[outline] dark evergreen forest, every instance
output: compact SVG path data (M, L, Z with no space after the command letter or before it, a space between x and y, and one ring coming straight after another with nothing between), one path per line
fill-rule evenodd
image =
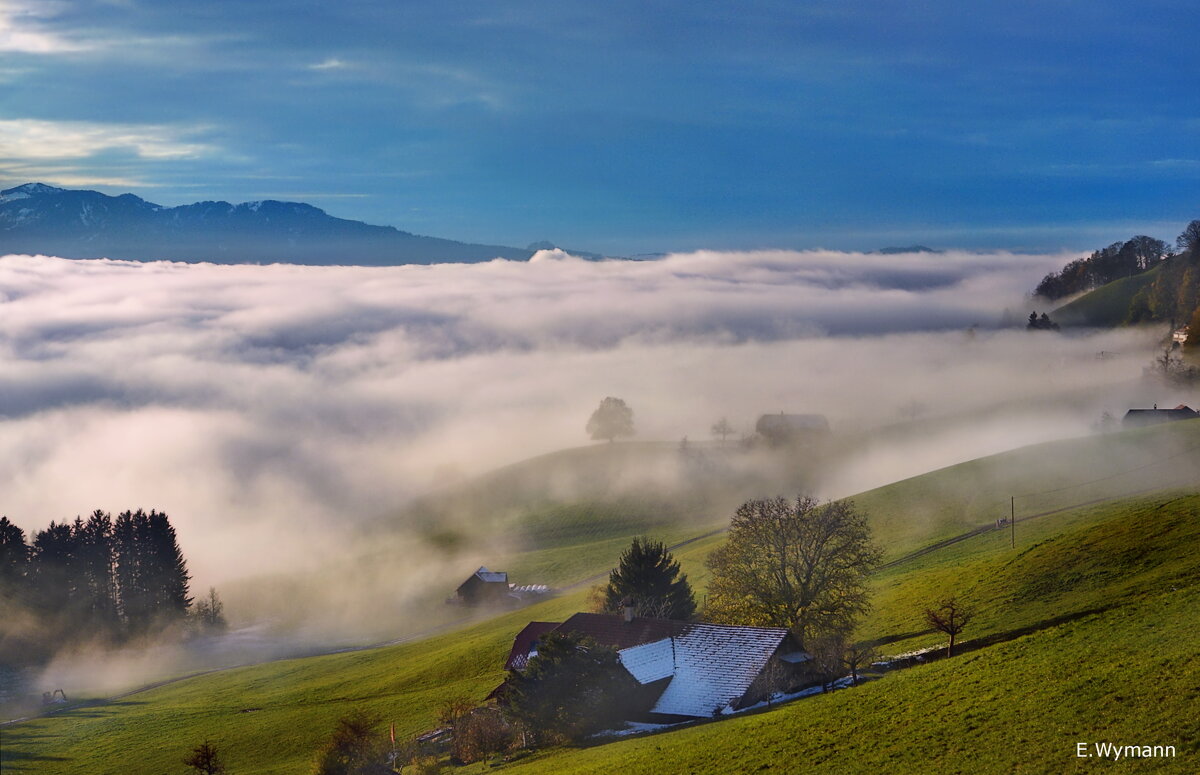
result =
M0 517L0 610L7 625L0 630L0 664L35 664L48 658L60 647L81 642L116 645L184 623L192 603L187 566L174 529L166 513L140 510L112 514L97 510L88 517L51 524L27 542L25 532L6 517Z

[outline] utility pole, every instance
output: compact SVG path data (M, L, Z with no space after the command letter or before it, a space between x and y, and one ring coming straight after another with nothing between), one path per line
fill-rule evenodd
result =
M1015 496L1010 496L1010 547L1015 549Z

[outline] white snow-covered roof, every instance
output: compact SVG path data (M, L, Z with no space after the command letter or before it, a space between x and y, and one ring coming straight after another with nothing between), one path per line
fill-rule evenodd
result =
M632 676L641 684L646 684L672 676L675 672L673 638L667 638L660 640L628 648L619 652L620 661Z
M786 629L704 624L691 624L677 636L625 649L619 652L622 663L639 682L645 684L668 677L672 679L652 709L653 713L703 717L741 698L748 690L788 634Z

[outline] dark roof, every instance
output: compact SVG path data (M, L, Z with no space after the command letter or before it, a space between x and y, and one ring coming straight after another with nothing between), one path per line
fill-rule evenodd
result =
M492 583L508 583L507 572L491 572L485 567L481 566L474 575L480 578L482 581Z
M505 665L505 669L512 670L523 670L527 663L529 653L538 638L559 626L558 622L544 622L532 621L515 636L513 645Z
M476 572L469 577L458 587L457 591L460 595L467 589L475 586L480 583L487 584L502 584L504 589L507 590L508 586L507 572L491 572L485 567L481 566Z
M1123 423L1127 425L1148 425L1167 421L1192 419L1200 416L1200 414L1185 405L1182 404L1172 409L1130 409L1123 418Z
M622 615L586 613L576 613L554 629L560 632L576 632L593 639L600 644L609 646L618 650L679 635L690 623L675 620L635 617L627 623Z
M780 413L763 415L759 418L756 424L756 431L763 434L780 433L789 433L803 431L829 431L828 420L821 414L788 414Z

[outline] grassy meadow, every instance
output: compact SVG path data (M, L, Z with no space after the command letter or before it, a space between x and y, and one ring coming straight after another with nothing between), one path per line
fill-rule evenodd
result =
M714 723L584 748L541 751L499 766L511 772L694 772L793 771L811 766L823 772L1080 772L1091 762L1074 759L1075 742L1175 744L1180 756L1171 761L1104 763L1105 771L1195 772L1200 736L1200 682L1196 682L1194 625L1200 615L1200 496L1170 487L1190 471L1194 487L1200 422L1041 445L962 464L856 496L892 560L1007 514L1008 494L1049 492L1019 500L1015 550L1007 530L992 530L881 570L875 577L875 608L858 632L888 655L938 645L943 637L924 626L921 610L950 594L976 609L961 655L886 673L865 685ZM0 762L5 773L183 773L182 756L205 738L218 745L231 773L307 772L338 717L358 708L375 714L405 738L433 726L439 704L458 694L480 701L503 677L502 665L513 635L529 620L559 620L586 606L587 584L542 603L403 645L275 662L211 673L106 701L98 701L1 729ZM594 493L574 506L555 507L549 498L511 517L529 539L524 550L510 553L507 568L546 574L561 586L611 567L631 536L643 532L672 543L712 531L717 515L645 519L636 498L604 499ZM716 534L684 545L676 553L701 596L706 582L703 558L724 539ZM1029 518L1033 514L1157 486L1154 492ZM496 769L485 763L456 771L482 772Z

